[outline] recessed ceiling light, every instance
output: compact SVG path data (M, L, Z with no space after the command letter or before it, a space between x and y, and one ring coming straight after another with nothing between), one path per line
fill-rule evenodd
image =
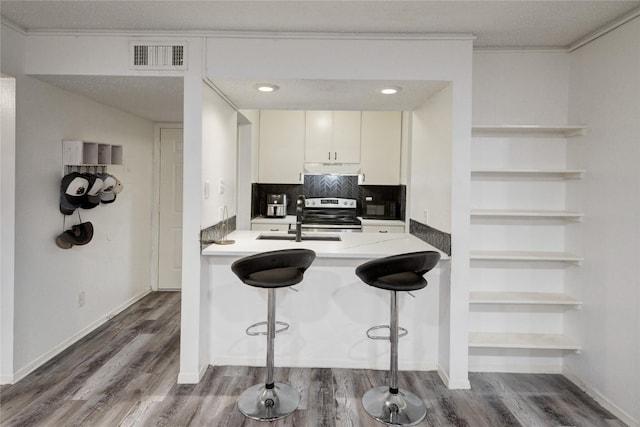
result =
M395 94L401 91L401 89L400 87L390 86L388 87L383 88L379 91L383 94L389 95L390 94Z
M263 83L262 83L255 85L255 86L259 92L273 92L278 90L279 86L271 84Z

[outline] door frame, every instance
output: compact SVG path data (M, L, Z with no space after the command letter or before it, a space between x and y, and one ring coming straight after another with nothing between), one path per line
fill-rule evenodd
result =
M184 123L154 123L154 135L152 155L153 156L152 165L152 184L153 192L152 196L151 235L151 272L151 287L152 291L159 291L159 260L160 228L160 152L161 147L160 143L161 133L162 129L184 129Z
M16 150L16 80L13 76L0 73L0 120L1 124L0 149L0 237L0 356L0 385L13 384L15 379L14 363L15 283L15 255L16 171L17 165Z

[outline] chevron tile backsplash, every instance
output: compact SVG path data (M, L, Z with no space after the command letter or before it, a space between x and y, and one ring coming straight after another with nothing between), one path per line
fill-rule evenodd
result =
M371 197L375 201L396 201L400 207L398 219L405 219L406 191L406 186L402 185L392 186L358 186L358 176L322 175L305 175L303 184L262 184L256 183L252 184L252 217L264 215L265 211L267 194L286 194L288 201L287 214L295 215L295 200L301 194L307 197L328 197L351 198L358 200L358 214L361 215L366 196Z

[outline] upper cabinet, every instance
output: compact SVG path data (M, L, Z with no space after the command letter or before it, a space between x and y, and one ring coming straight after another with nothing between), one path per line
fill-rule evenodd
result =
M337 167L341 164L355 164L354 171L360 168L362 185L400 185L400 172L402 113L398 111L328 111L267 110L261 110L260 115L259 146L259 183L302 184L305 164L313 163Z
M306 111L305 163L360 163L361 124L361 111Z
M401 130L402 126L402 113L398 111L363 111L361 122L361 153L360 158L362 178L361 185L400 185Z
M298 184L302 182L304 158L305 138L305 112L293 110L261 110L260 115L259 148L259 182L264 183Z

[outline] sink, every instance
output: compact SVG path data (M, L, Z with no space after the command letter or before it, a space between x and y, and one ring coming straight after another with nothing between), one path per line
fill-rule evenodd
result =
M311 234L307 233L302 233L302 241L341 241L340 235L335 233L315 233ZM256 237L257 240L282 240L295 241L295 234L275 233L262 233Z

